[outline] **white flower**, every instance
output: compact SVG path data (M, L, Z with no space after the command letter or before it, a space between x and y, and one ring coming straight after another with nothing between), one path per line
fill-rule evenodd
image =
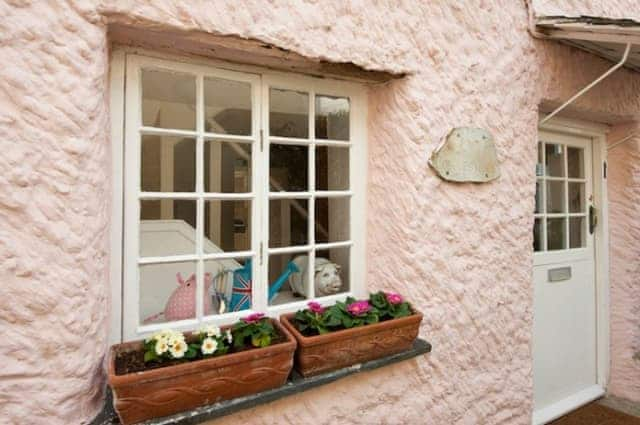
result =
M187 350L187 346L185 342L178 339L175 339L171 342L169 350L173 358L182 358Z
M157 341L155 347L155 351L157 355L161 355L167 352L168 348L169 349L168 345L164 339Z
M211 338L208 337L203 340L201 347L201 350L204 355L213 354L216 350L218 345L217 341Z
M210 325L208 326L207 326L203 329L205 334L209 337L214 337L218 338L221 336L221 332L219 326Z
M226 337L229 344L231 344L233 339L231 331L228 328L226 331Z

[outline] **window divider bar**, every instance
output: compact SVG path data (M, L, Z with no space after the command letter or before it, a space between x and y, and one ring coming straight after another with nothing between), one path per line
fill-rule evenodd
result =
M146 257L142 257L138 258L138 265L162 264L184 262L190 262L197 261L200 257L196 254L189 254L185 255L168 256Z
M207 253L202 253L202 260L222 260L227 259L246 258L250 258L254 256L254 251L230 251L232 252Z
M311 194L315 194L315 182L316 172L315 167L316 163L315 128L315 92L311 90L308 97L309 105L309 122L308 126L309 130L309 137L312 141L308 149L308 187ZM312 248L308 253L307 280L309 284L307 288L308 292L307 296L310 300L315 298L315 286L314 282L315 266L315 249ZM313 195L308 202L308 237L309 245L314 246L315 242L315 200Z
M328 198L339 197L350 197L354 195L353 191L348 190L344 191L338 191L340 190L336 191L315 191L314 196L316 198L324 197Z
M167 129L148 126L140 126L139 130L141 134L149 135L168 136L190 137L193 138L197 137L198 133L197 131L189 130L171 129Z
M195 200L199 198L198 194L194 192L140 192L138 197L142 200L157 199L179 199L183 200L186 199L191 200Z
M197 263L196 284L196 292L195 296L196 306L195 310L196 314L196 321L201 322L204 313L203 309L204 305L204 262L202 258L204 237L204 200L202 196L204 189L204 141L202 135L204 131L204 78L202 74L198 74L196 81L196 128L198 135L196 142L196 193L199 195L196 203L196 253L198 257Z
M312 139L294 138L274 136L270 136L269 139L270 143L290 145L308 145L312 143Z
M253 192L247 193L228 193L210 192L206 192L202 194L202 198L206 200L252 200L255 198L255 194Z
M341 147L348 148L352 147L352 143L349 141L344 141L325 139L316 139L314 143L318 146L326 146Z
M347 241L332 242L324 243L318 243L314 245L316 250L324 250L328 249L345 247L349 247L353 245L353 241L349 240Z
M312 249L312 245L299 245L301 246L296 246L277 248L269 248L267 251L269 255L296 253L308 252Z
M205 141L209 142L213 141L214 142L218 141L227 142L234 142L250 144L256 141L256 136L252 135L246 135L248 136L240 135L212 133L202 131L202 134Z
M312 196L312 192L268 192L268 199L310 199Z

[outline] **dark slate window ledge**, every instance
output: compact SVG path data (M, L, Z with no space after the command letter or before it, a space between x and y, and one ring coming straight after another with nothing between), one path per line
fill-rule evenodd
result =
M364 371L374 370L385 366L422 355L431 351L431 343L421 339L416 339L411 349L397 354L344 368L339 370L307 378L302 377L294 370L284 386L259 393L233 399L179 413L174 415L142 422L147 425L191 425L214 419L276 400L336 381L344 377ZM90 425L114 425L120 423L113 408L111 391L109 390L105 401L105 405L101 413L92 421Z

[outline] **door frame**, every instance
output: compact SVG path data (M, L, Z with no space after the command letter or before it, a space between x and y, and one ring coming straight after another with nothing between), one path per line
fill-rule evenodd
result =
M594 203L598 212L598 225L594 234L594 255L595 269L594 274L596 293L596 383L598 388L565 400L558 406L554 406L553 412L549 411L542 415L533 415L533 424L543 423L555 419L580 406L603 396L609 379L610 367L609 355L610 343L610 319L609 244L609 222L607 180L605 173L607 161L607 134L610 130L609 126L580 120L556 117L551 120L540 126L538 130L550 131L570 135L588 137L592 139L592 175Z

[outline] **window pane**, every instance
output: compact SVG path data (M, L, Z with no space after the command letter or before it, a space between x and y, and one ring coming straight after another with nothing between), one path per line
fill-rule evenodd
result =
M231 200L225 201L215 200L205 201L205 237L203 247L204 253L212 253L238 251L246 251L251 249L251 201L247 200Z
M317 251L315 261L315 296L317 297L330 295L349 291L349 283L350 247L334 248L327 250Z
M564 162L563 145L557 144L545 144L546 164L546 176L565 177L564 170Z
M341 197L337 198L317 198L315 201L315 235L316 243L323 243L349 240L350 202L350 198L346 197Z
M581 148L567 147L568 173L568 177L573 178L584 178L584 161L583 156L584 150Z
M144 126L150 126L164 128L195 130L196 115L195 110L196 84L194 76L165 71L149 70L142 70L142 121Z
M315 96L315 137L321 139L342 140L349 141L349 113L350 107L348 98L324 96Z
M565 213L565 181L547 181L547 189L546 193L547 201L547 213Z
M209 141L204 144L204 192L232 193L246 193L251 192L251 153L252 147L250 144L230 142Z
M251 86L249 83L213 78L204 78L204 85L205 115L205 131L210 132L223 134L248 135L252 134Z
M543 240L543 229L542 227L543 223L543 219L535 219L534 221L533 238L533 242L534 252L544 251Z
M305 199L278 199L269 201L269 247L281 247L303 245L308 244L308 201Z
M586 246L586 221L584 217L570 217L569 221L570 248L578 248Z
M195 169L196 165L195 140L190 138L143 135L141 141L141 190L157 192L195 192Z
M542 191L543 187L543 181L539 180L536 183L535 205L535 209L534 212L537 213L543 213L543 195Z
M573 213L586 212L585 207L585 183L576 183L568 182L569 198L569 212Z
M270 88L269 134L273 136L297 138L308 138L309 134L309 97L307 93L302 93L289 90L285 90Z
M184 200L165 199L161 200L140 200L140 227L139 234L140 256L164 256L190 254L195 254L196 200Z
M270 165L269 173L270 177L270 191L308 191L308 147L304 146L270 144L270 157L269 161Z
M269 300L269 305L277 305L302 300L308 297L306 290L309 280L306 273L308 262L308 253L293 253L291 254L278 254L270 255L268 261L268 266L269 274L268 278L269 288L268 296Z
M245 258L241 259L207 260L204 262L205 272L210 278L211 284L207 291L208 297L205 301L204 308L205 315L212 314L220 314L227 312L246 310L251 308L252 288L252 260Z
M543 144L542 142L538 142L537 153L536 174L539 177L544 176L544 171L545 169L543 161Z
M349 190L349 148L341 148L322 146L316 147L316 183L316 190Z
M139 266L140 286L140 324L158 323L195 318L195 308L196 262L177 262L172 263L145 265Z
M557 250L566 249L566 218L552 218L547 220L547 242L548 250Z

